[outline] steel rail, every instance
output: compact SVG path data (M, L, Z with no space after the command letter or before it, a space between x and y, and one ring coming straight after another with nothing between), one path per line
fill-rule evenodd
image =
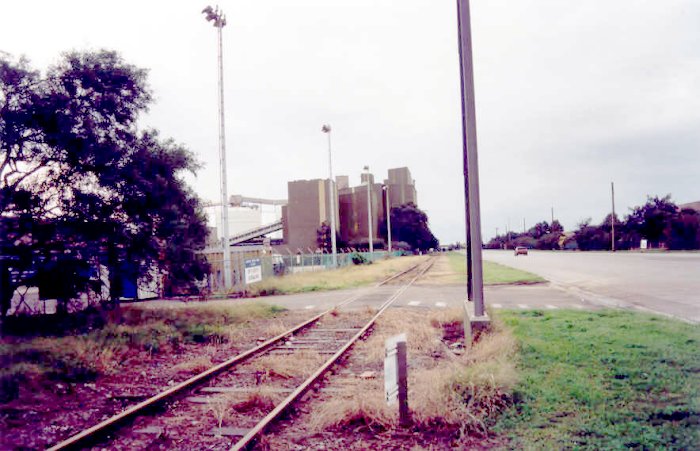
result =
M405 285L384 302L377 312L364 327L357 332L351 339L332 356L315 372L310 376L296 389L286 398L279 404L231 448L230 451L239 451L247 448L252 445L255 439L273 422L305 394L311 387L315 383L373 326L376 321L393 303L406 290L434 264L434 258L431 258L426 264L424 268Z
M72 436L47 449L47 451L54 451L74 449L86 444L91 440L144 411L155 406L196 385L205 381L231 367L267 350L285 338L311 325L335 309L353 302L368 292L385 284L418 268L419 263L380 282L366 290L359 292L329 309L303 322L255 347L241 353L219 364L141 402L99 423Z

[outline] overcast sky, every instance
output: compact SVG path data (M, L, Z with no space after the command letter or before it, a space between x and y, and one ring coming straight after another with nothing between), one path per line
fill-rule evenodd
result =
M610 182L615 180L617 212L645 202L646 196L671 194L677 204L700 200L700 0L472 0L472 17L483 238L503 232L508 222L515 231L550 218L550 207L568 230L587 217L599 223L610 209ZM221 0L229 24L224 29L226 121L229 193L284 199L288 180L328 177L327 150L321 124L333 125L333 173L350 175L353 186L365 164L381 179L391 167L408 166L417 182L419 206L428 213L433 231L443 243L464 239L464 217L459 72L455 2L451 0ZM133 1L23 0L0 3L0 51L27 56L36 68L46 69L63 51L107 48L119 51L128 62L148 69L156 102L141 122L188 146L206 166L190 182L203 199L218 200L216 31L200 13L207 1Z

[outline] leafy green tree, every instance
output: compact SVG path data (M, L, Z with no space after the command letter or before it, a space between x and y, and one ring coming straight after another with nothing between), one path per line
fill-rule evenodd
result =
M412 203L408 203L391 209L391 218L392 240L399 241L403 241L409 244L412 249L427 250L431 248L437 248L439 244L437 239L430 230L428 223L428 218L426 214Z
M669 248L676 250L687 250L700 249L700 213L692 209L683 209L670 223L668 232L669 240Z
M646 238L653 247L658 247L668 239L667 232L673 219L677 216L678 208L671 200L670 194L662 198L656 196L647 198L647 202L641 206L634 207L631 212L626 221L627 228L632 232L637 232L644 238Z
M589 218L579 223L578 228L575 232L575 239L580 250L609 250L611 247L611 238L609 233L605 232L602 227L591 224L591 219Z
M194 254L205 245L206 226L198 198L185 184L180 174L199 168L191 152L170 140L162 140L154 130L140 131L136 124L139 115L146 110L152 99L146 80L146 71L124 62L117 53L109 51L67 53L43 75L30 68L26 60L12 60L7 54L0 54L0 221L0 253L12 260L22 279L40 275L66 284L59 290L61 306L94 278L87 269L107 265L110 270L112 297L118 297L121 280L154 277L154 272L168 275L170 286L189 283L204 276L208 265Z

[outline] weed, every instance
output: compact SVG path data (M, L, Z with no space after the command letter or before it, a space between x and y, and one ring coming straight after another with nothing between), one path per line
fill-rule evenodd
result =
M261 374L261 380L280 379L287 379L306 376L310 375L323 361L323 357L317 352L309 350L302 350L291 355L274 355L270 354L257 359L248 366L252 372L256 372Z
M173 374L183 373L192 374L203 372L213 366L211 358L207 355L203 355L177 364L173 366L170 370Z
M333 428L338 428L344 430L350 429L356 431L362 430L381 431L396 425L397 421L397 416L395 411L386 405L381 387L374 380L374 387L359 386L347 388L345 392L340 392L331 400L322 404L310 419L309 426L312 431L319 432Z
M237 411L242 412L247 412L253 410L269 411L280 401L281 396L269 389L262 387L256 390L246 393L243 399L234 403L232 407Z
M222 394L222 395L213 396L208 400L207 405L208 410L212 413L219 429L221 429L224 421L227 417L232 407L233 401L233 396L231 395Z

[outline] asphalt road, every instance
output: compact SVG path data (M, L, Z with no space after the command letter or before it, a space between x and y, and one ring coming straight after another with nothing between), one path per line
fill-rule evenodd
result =
M579 298L584 302L601 305L644 310L671 316L695 323L700 323L700 252L615 252L578 252L530 251L529 255L515 257L512 251L485 250L483 254L484 259L538 274L551 282L552 286Z

